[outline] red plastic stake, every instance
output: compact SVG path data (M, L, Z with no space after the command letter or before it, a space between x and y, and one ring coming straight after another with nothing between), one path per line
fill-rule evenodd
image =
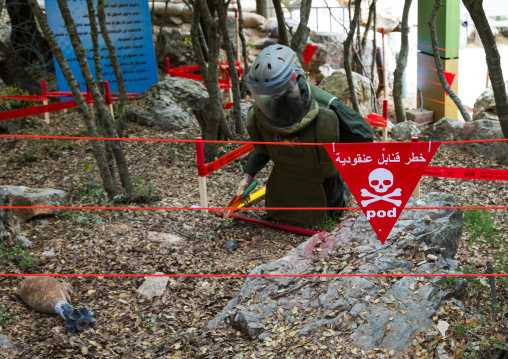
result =
M206 171L204 151L204 145L202 141L201 143L202 138L197 136L196 141L196 162L198 169L198 181L200 197L200 204L202 208L208 207L207 193L206 180Z
M46 97L47 93L46 82L45 80L41 80L41 86L42 96Z
M111 93L110 88L109 81L104 81L105 95L105 101L108 106L112 104Z
M421 186L421 182L419 181L415 188L414 193L413 191L413 196L416 198L420 198L421 196L421 190L420 192ZM419 138L417 137L412 137L412 141L410 142L419 142Z

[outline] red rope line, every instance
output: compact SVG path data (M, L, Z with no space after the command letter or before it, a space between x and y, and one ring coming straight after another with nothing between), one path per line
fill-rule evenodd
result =
M132 138L117 138L95 137L84 137L62 136L48 136L26 135L18 135L0 134L0 138L29 138L52 139L86 140L104 140L127 141L152 142L169 142L192 143L200 143L235 144L257 144L280 145L287 145L292 146L296 143L250 141L219 141L215 140L177 139L154 139ZM472 143L487 142L497 142L508 141L508 139L488 139L484 140L451 141L439 142L443 144ZM297 143L299 145L324 145L324 143ZM335 145L341 145L340 143Z
M230 209L241 210L360 210L360 207L281 207L244 207L240 208L234 207L116 207L86 206L75 206L71 207L57 206L0 206L0 209L50 209L61 210L65 209L74 210L207 210L211 209L216 210L226 210ZM424 207L403 207L408 210L429 209L508 209L508 206L461 206L439 207Z
M34 277L41 276L64 277L201 277L224 278L238 278L261 277L329 277L333 278L340 277L508 277L508 273L497 273L491 274L485 273L481 274L477 273L459 274L446 273L418 274L413 273L387 274L46 274L40 273L36 274L0 273L0 276L11 277Z

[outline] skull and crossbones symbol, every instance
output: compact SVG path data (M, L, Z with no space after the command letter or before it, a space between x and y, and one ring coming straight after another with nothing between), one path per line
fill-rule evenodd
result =
M384 168L377 168L370 173L369 178L369 185L378 193L385 193L393 186L394 180L393 174L388 170ZM397 207L401 205L401 200L392 199L392 197L396 197L401 195L401 189L397 188L391 193L383 195L379 195L371 193L366 189L361 189L361 193L362 197L370 197L370 199L365 200L361 201L362 206L367 206L372 203L382 200L393 204L397 206Z

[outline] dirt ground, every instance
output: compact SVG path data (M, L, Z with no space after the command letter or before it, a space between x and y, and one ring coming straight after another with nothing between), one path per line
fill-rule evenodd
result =
M240 333L228 328L212 331L205 330L206 324L222 310L243 284L243 280L236 278L171 278L163 296L148 301L134 292L145 280L141 277L82 277L60 278L73 287L72 300L76 307L84 306L96 312L97 322L84 332L68 335L59 316L39 313L26 306L16 293L23 278L0 276L0 333L8 336L16 346L4 356L15 358L285 358L334 357L375 357L391 355L382 349L363 354L359 349L343 350L342 343L347 342L345 333L337 332L325 339L300 338L269 347L248 339ZM158 272L187 274L206 273L210 274L249 273L255 266L277 259L304 241L307 237L247 223L219 218L204 211L175 210L97 211L67 210L56 216L22 223L22 234L34 243L27 264L0 262L2 273L152 274ZM66 189L72 206L106 205L89 141L0 138L0 184ZM194 143L132 142L123 143L132 175L149 202L141 205L149 207L185 207L199 204L199 197ZM454 180L423 177L422 192L438 191L454 195L459 205L505 205L508 201L508 186L506 182ZM207 177L210 207L224 207L233 196L242 174L240 163L236 162ZM78 113L74 111L52 114L52 124L24 130L22 134L84 136L86 131ZM437 166L502 169L498 163L451 150L443 144L430 165ZM467 246L469 234L465 233L457 258L464 265L495 260L492 249L480 239L472 248ZM129 124L125 135L130 138L192 139L200 135L198 128L165 133ZM507 211L496 211L491 213L506 242ZM421 340L415 340L411 357L433 357L422 349ZM232 239L240 245L257 238L257 242L233 252L224 245ZM169 244L163 240L169 234L181 237L181 243ZM242 211L243 215L266 218L264 211ZM267 167L257 176L264 184L270 171ZM360 216L359 211L347 211L344 218ZM225 153L236 147L223 144L221 151ZM452 351L450 339L443 339L442 343ZM55 256L44 256L42 252L54 250ZM350 207L357 204L351 199Z

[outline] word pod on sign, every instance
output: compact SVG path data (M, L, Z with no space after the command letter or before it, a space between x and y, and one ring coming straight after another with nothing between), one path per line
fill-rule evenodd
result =
M405 143L388 143L324 144L325 148L375 232L380 240L384 244L422 175L440 145L440 142L409 142Z

